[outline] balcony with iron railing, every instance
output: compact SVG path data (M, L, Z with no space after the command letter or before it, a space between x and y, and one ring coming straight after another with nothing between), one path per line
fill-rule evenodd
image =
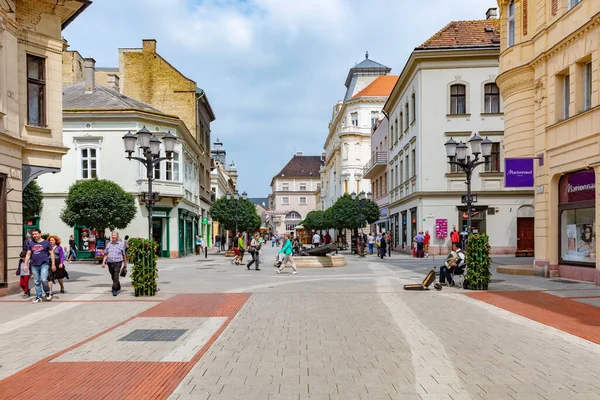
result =
M372 157L363 168L363 174L364 178L368 179L372 179L376 177L385 171L387 167L388 160L388 156L387 152L375 152Z

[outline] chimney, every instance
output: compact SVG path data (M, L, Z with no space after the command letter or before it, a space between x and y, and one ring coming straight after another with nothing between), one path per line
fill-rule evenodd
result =
M144 39L142 40L143 46L143 52L146 53L146 52L151 53L156 53L156 43L157 43L155 39Z
M85 89L85 93L89 94L93 92L95 87L95 60L92 58L84 58L84 67Z
M321 153L321 161L324 162L325 162L326 158L326 153Z
M486 13L486 20L497 19L497 8L489 8Z
M117 92L119 92L119 79L118 75L114 74L109 74L107 75L108 83L108 88Z
M301 156L304 154L301 152L297 152L296 154L297 156Z

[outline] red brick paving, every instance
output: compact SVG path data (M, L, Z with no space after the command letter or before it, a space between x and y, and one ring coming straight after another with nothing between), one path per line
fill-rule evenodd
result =
M513 292L476 292L464 293L468 296L552 327L590 341L600 344L600 307L587 304L539 291L517 291Z
M166 399L211 346L248 299L251 294L241 293L220 294L178 295L159 304L146 311L88 339L26 368L0 381L0 399L28 399L32 398L43 399L58 398L62 400L71 399L137 399ZM189 362L49 362L53 359L100 336L109 331L137 317L218 317L229 318Z

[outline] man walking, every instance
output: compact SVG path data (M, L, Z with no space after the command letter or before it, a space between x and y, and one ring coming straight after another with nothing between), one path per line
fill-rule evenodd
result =
M369 233L368 238L368 244L369 254L372 255L373 253L375 241L375 239L372 233Z
M313 234L313 239L312 239L314 247L319 247L321 239L319 233L317 232L315 232L314 236Z
M126 253L124 244L118 240L119 238L117 232L111 232L111 241L106 246L102 264L102 268L105 268L107 263L108 265L110 274L113 282L112 287L112 293L115 297L121 289L120 280L120 276L121 266L125 267L127 266Z
M43 292L45 293L47 302L52 300L48 283L49 266L51 262L52 269L55 269L55 261L52 247L49 242L41 238L41 231L36 228L32 230L33 240L29 245L23 266L24 270L27 271L29 266L29 262L31 259L31 265L36 291L36 297L33 301L33 303L38 303L42 301Z
M423 258L424 242L424 237L422 233L423 232L418 232L414 239L414 242L416 242L417 254L417 258Z

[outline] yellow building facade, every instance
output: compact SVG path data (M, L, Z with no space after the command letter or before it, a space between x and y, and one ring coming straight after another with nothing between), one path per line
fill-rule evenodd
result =
M595 242L600 223L600 194L595 188L600 176L600 0L499 0L501 32L500 76L496 80L504 99L505 132L504 149L506 157L534 157L535 195L535 273L549 277L562 277L590 281L600 284L600 254Z
M59 2L47 0L0 0L0 296L18 289L18 277L14 276L23 242L22 197L23 188L32 180L41 174L60 170L63 156L68 150L62 143L62 53L63 49L62 30L82 12L92 1L86 0Z

